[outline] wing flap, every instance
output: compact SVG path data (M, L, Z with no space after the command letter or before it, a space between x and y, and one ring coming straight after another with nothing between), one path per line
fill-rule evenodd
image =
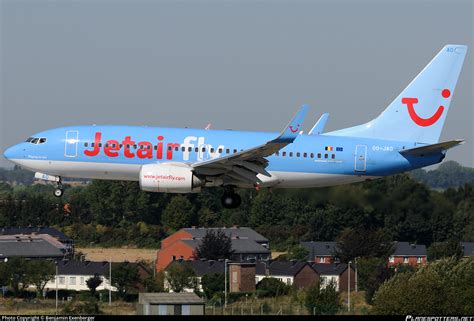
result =
M459 145L464 143L464 140L454 140L450 141L434 144L427 145L399 151L400 154L405 155L416 156L420 156L443 152L451 148Z

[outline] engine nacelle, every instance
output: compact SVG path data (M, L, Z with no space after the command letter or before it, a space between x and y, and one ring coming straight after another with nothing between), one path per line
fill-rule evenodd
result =
M192 169L186 165L178 164L179 165L171 164L148 164L141 167L139 179L140 187L143 191L156 192L179 193L187 193L200 192L202 186L204 182L194 175Z

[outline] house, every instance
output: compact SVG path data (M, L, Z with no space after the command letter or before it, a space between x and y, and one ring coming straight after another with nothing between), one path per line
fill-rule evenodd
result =
M317 272L322 287L327 286L332 280L336 286L336 291L347 291L350 278L350 286L352 292L355 288L355 271L353 266L351 265L349 270L348 264L340 263L341 264L335 263L328 264L326 263L312 263L311 265L313 269Z
M173 264L189 264L193 270L196 276L196 284L199 291L203 291L202 287L201 282L203 276L208 274L219 273L224 274L225 269L224 266L224 260L218 260L220 261L212 260L191 260L187 261L181 260L176 260L171 262L169 266ZM169 285L165 279L164 289L170 289ZM190 288L186 288L183 292L192 292L195 290Z
M256 268L256 277L255 279L256 283L260 282L262 279L267 277L276 278L288 285L294 285L298 288L304 288L309 286L316 282L319 277L317 273L308 262L292 260L293 261L270 261L257 263Z
M204 300L193 293L139 293L139 300L137 306L137 315L204 315L205 311L205 304Z
M229 292L251 292L255 291L256 287L256 263L246 262L228 262L229 284Z
M266 260L270 258L271 254L269 247L269 241L264 237L250 228L234 226L230 228L199 228L195 227L189 228L183 228L172 235L161 241L161 249L157 252L156 270L160 271L166 268L173 260L191 260L195 259L194 254L196 249L201 243L202 239L209 230L220 231L224 232L227 236L231 238L233 252L232 261L239 261Z
M28 259L41 259L63 260L67 255L67 247L49 234L32 234L28 235L18 234L14 235L0 235L0 260L3 260L14 257L20 257Z
M301 242L300 244L303 248L307 249L309 253L308 256L308 261L320 264L329 264L336 260L337 263L337 258L334 257L335 253L337 249L337 242L332 241L318 242L312 241L307 242Z
M421 265L425 265L427 261L427 251L425 245L417 244L411 244L408 242L394 242L395 251L389 258L388 266L395 266L401 264L407 264L413 266Z
M20 235L31 236L35 235L44 234L49 235L66 246L66 255L71 257L74 253L74 241L69 237L60 231L54 228L50 227L2 227L0 230L0 236L5 235L5 236L12 235Z
M46 284L45 289L46 291L56 290L56 280L57 282L57 288L61 290L88 291L87 280L97 274L102 278L103 282L97 289L97 291L111 289L112 291L116 291L115 287L111 286L108 278L110 269L109 262L73 261L63 260L65 261L59 261L57 265L57 276Z
M470 256L474 256L474 242L461 242L461 246L463 251L463 257L466 258Z

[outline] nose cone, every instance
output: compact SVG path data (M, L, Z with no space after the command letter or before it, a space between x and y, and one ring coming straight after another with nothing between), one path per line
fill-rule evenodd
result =
M3 153L4 158L8 159L12 159L16 157L17 151L16 153L17 147L18 146L13 146L4 151L4 155Z

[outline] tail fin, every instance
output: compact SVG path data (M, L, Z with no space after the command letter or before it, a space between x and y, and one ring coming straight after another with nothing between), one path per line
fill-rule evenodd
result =
M467 46L461 45L446 45L419 74L377 118L365 124L328 133L325 135L333 135L378 138L391 140L408 141L427 143L438 143L444 123L467 50Z

